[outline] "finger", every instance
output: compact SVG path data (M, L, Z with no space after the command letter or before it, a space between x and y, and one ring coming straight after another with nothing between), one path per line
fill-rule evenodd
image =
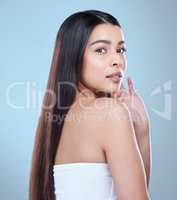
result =
M127 79L128 83L128 87L130 94L134 94L135 92L135 90L133 82L131 77L128 77L128 81Z

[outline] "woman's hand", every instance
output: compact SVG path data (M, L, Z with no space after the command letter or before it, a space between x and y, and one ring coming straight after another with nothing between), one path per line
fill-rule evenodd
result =
M137 93L134 86L132 79L129 77L127 81L128 89L127 89L122 85L119 91L115 92L114 94L114 98L115 98L122 103L126 104L126 105L128 108L132 117L133 122L135 130L135 132L141 132L149 126L149 119L147 111L144 103L142 99Z

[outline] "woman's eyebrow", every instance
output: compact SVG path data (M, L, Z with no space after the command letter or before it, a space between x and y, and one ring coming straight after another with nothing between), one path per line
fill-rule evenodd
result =
M109 44L113 43L109 40L98 40L96 41L95 41L89 44L91 45L88 46L91 46L97 43L102 43ZM118 42L118 45L121 45L125 43L126 42L122 40Z

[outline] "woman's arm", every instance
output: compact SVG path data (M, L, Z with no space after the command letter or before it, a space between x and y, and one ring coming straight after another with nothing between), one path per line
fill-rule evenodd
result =
M102 147L105 153L107 161L110 167L117 192L118 196L118 199L123 200L150 200L149 196L146 181L145 171L142 158L138 147L131 117L129 112L127 108L123 106L123 104L114 103L113 100L109 99L104 101L112 101L111 107L104 107L104 112L109 114L106 120L103 121L102 126L99 130L101 134Z
M150 131L149 124L146 125L146 126L139 128L138 125L134 125L135 133L138 145L143 161L145 169L146 175L147 187L149 188L150 177L151 171L151 166L152 166L151 162L152 157L151 159L151 146Z
M151 170L151 147L150 128L150 122L146 108L144 103L142 99L137 93L134 87L133 82L131 78L129 78L128 81L128 89L124 89L123 84L120 90L115 94L114 98L115 98L126 105L130 112L134 127L136 138L138 145L143 161L144 166L145 168L147 184L147 187L149 187L149 183Z

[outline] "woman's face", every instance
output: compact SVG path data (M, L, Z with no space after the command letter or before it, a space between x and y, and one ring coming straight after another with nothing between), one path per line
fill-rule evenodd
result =
M95 27L90 36L86 47L83 60L83 64L81 82L90 90L94 92L103 91L101 92L111 93L115 91L120 88L123 77L127 67L127 63L125 54L124 49L125 51L125 46L123 33L120 27L110 24L100 24ZM118 76L110 77L106 77L113 73L118 73Z

